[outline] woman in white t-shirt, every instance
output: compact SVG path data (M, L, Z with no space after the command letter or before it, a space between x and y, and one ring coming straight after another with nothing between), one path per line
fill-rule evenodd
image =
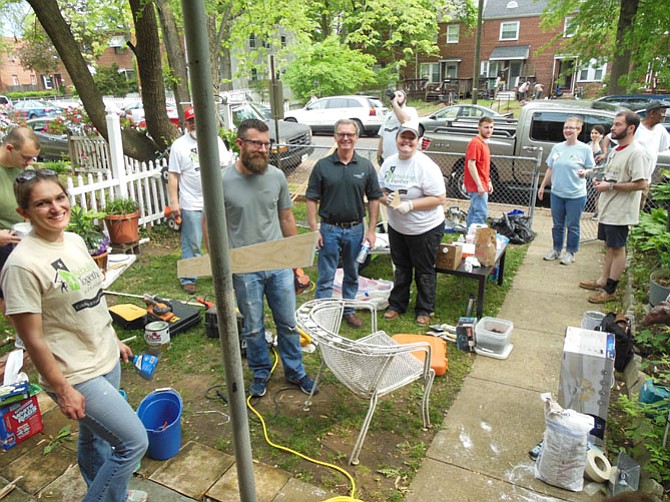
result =
M391 320L408 310L410 291L413 275L416 283L417 295L415 310L417 325L428 325L435 306L436 284L435 259L444 231L444 205L446 194L445 185L440 168L427 155L417 151L419 139L418 124L409 121L400 127L396 140L399 153L385 160L380 171L380 185L387 195L382 201L388 208L389 238L391 257L395 267L394 285L389 298L389 306L384 315L384 319Z
M65 188L54 171L44 169L23 171L13 183L19 214L31 222L32 230L18 245L2 269L0 281L5 292L6 310L40 375L40 382L67 418L78 421L78 463L88 490L83 501L147 501L147 493L128 489L129 480L148 446L147 432L137 415L118 391L120 380L120 361L128 362L132 355L131 349L119 340L114 330L102 289L103 274L90 256L82 238L65 230L70 222L70 204Z

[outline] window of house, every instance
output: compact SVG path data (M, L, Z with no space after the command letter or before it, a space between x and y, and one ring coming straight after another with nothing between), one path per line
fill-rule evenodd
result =
M20 85L19 79L17 75L12 75L12 84L13 86L17 86Z
M489 65L490 65L489 61L481 61L480 64L480 75L486 77L490 76L489 75Z
M35 86L37 83L36 75L35 74L31 74L30 77L31 81L31 85Z
M124 46L122 47L114 47L114 50L115 54L120 55L124 54L126 52L127 48Z
M281 35L280 38L280 43L282 48L285 48L287 45L287 38L285 35Z
M42 80L44 89L49 90L53 89L53 86L51 77L46 76L42 76Z
M500 27L500 40L518 40L519 36L519 21L510 21L508 22L501 22Z
M576 28L576 24L574 22L574 16L569 16L565 18L564 25L563 36L567 38L572 37L575 35Z
M455 24L456 25L447 25L446 30L446 44L453 43L459 43L459 25Z
M581 67L578 74L578 82L598 82L602 81L605 74L606 70L607 63L599 65L596 59L591 59L588 64Z
M420 78L428 77L430 83L440 83L439 65L441 65L437 62L431 62L429 63L420 63Z
M249 34L248 44L249 48L256 48L256 38L255 34L251 34L250 36Z
M256 68L252 68L251 71L251 80L253 81L257 81L258 79L258 71Z

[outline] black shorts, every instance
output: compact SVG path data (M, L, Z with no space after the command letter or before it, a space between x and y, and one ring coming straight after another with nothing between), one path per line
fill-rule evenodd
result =
M598 230L597 239L605 242L606 246L610 248L622 248L626 246L627 238L629 231L628 225L614 225L599 223L598 226Z
M9 244L4 246L0 247L0 271L1 271L10 254L16 246L15 244ZM4 296L2 292L1 285L0 286L0 299L4 299Z

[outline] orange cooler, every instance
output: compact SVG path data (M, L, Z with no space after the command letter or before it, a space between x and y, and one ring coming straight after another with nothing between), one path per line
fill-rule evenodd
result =
M414 334L397 334L392 336L393 340L400 344L405 344L421 342L427 342L432 346L431 355L431 368L434 369L436 376L444 376L448 368L448 360L446 354L446 341L434 336ZM421 351L416 351L412 354L423 362L425 353Z

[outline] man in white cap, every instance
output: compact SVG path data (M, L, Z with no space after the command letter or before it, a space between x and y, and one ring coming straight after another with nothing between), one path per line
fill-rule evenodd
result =
M181 243L182 259L200 256L204 232L204 224L203 211L204 207L196 135L195 115L193 107L189 107L184 112L185 125L185 134L173 142L170 153L168 172L168 185L171 211L176 215L181 215ZM225 167L233 163L233 155L225 146L222 140L218 137L220 167ZM196 292L195 277L180 278L182 289L187 293L192 295Z

